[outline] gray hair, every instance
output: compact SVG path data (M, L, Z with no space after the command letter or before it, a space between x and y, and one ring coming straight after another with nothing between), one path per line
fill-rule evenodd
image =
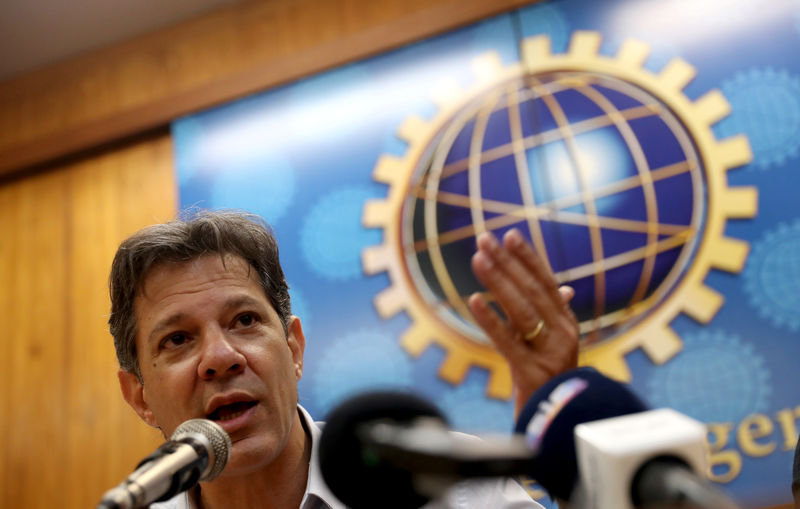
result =
M177 263L188 262L208 254L219 254L223 260L226 255L238 256L247 261L251 269L255 270L265 293L287 332L291 314L291 308L288 287L279 259L278 246L270 227L259 216L237 211L201 211L186 218L146 227L131 236L120 245L113 260L109 280L109 288L111 300L110 329L121 369L134 373L141 379L141 375L136 346L137 325L134 306L135 297L143 291L144 282L152 269L164 263Z

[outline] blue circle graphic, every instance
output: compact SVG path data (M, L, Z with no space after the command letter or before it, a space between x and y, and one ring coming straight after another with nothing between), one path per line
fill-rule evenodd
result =
M345 280L357 278L362 274L360 254L363 249L380 241L380 231L362 228L361 223L363 203L374 196L371 188L364 186L346 186L334 190L323 196L310 210L304 220L300 234L300 246L303 257L310 270L327 279L334 280Z
M407 389L413 386L412 366L407 353L399 347L396 339L384 331L376 329L366 329L352 332L325 345L325 349L320 356L318 365L311 374L311 382L310 392L316 408L325 413L344 400L361 392L382 389Z
M445 392L441 398L441 407L453 428L458 430L470 432L508 432L513 426L513 405L511 401L504 401L486 398L486 380L478 377L468 377L464 383Z
M771 388L764 358L755 350L752 344L742 341L736 334L705 330L684 336L684 350L670 362L655 372L648 382L649 402L655 407L671 407L703 422L737 422L752 412L764 411L768 406Z
M800 307L800 295L797 290L800 285L800 220L795 220L792 224L783 223L773 230L766 233L763 238L754 244L752 253L744 272L745 290L749 298L750 305L754 307L762 318L769 320L776 327L796 331L800 329L800 316L797 311Z
M769 68L751 68L750 70L738 72L732 79L723 82L721 89L732 106L732 113L718 124L717 131L724 138L744 132L748 137L754 156L753 165L762 169L782 165L786 159L796 157L800 148L800 78L786 71Z

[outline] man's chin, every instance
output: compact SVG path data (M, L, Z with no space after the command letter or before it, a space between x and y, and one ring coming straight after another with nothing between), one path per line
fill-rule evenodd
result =
M263 438L247 436L249 437L232 437L232 449L227 463L223 471L220 476L220 479L230 478L249 474L260 470L272 463L279 454L274 445L269 443L269 441Z

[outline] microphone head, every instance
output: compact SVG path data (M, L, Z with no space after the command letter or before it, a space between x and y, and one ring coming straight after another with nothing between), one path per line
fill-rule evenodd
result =
M217 424L210 420L206 419L197 418L188 420L179 425L171 436L171 440L178 441L183 438L190 435L199 435L204 438L203 443L209 457L209 465L201 475L198 481L211 481L220 475L228 461L232 445L229 435Z
M563 373L544 384L528 401L518 417L515 431L525 435L528 446L534 453L532 477L554 497L569 501L578 476L578 468L575 445L574 430L577 424L645 411L649 408L625 385L608 378L592 368L580 368Z
M364 425L380 421L388 421L394 424L409 424L419 417L433 417L445 422L445 418L435 406L425 400L411 394L389 391L378 391L358 395L348 400L332 411L327 418L319 443L319 457L322 476L330 489L344 504L354 509L375 508L376 500L380 500L380 506L389 509L417 508L428 502L429 498L417 492L413 484L412 473L388 465L371 453L360 438L359 431Z

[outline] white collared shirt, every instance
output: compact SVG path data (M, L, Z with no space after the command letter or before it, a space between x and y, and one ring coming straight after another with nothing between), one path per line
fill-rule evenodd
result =
M463 481L454 485L438 500L425 505L423 509L543 509L541 505L534 501L515 480L507 478ZM312 449L306 488L299 509L348 509L345 505L337 499L327 486L322 477L318 456L318 446L321 434L321 423L316 423L302 406L298 405L298 411L312 442ZM192 499L197 497L199 488L193 488L191 497L188 491L180 494L167 501L151 505L151 509L197 509ZM375 500L375 507L381 507L380 500ZM387 497L391 497L391 493L387 493Z

